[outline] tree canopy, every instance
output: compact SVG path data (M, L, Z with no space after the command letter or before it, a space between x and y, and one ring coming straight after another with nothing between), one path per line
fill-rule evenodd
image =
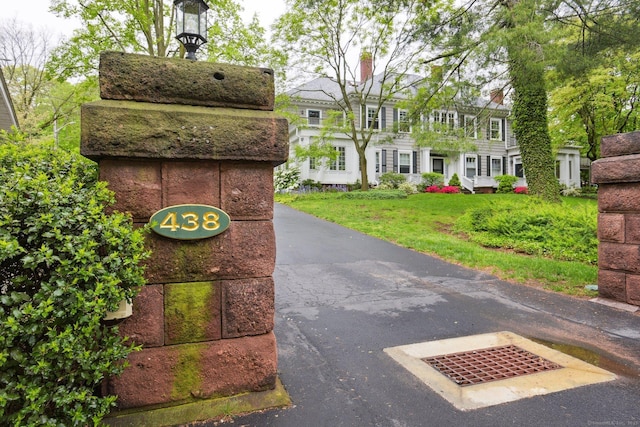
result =
M417 38L418 23L422 20L437 20L440 12L451 7L449 0L420 1L414 0L381 2L373 0L289 0L287 12L275 24L275 37L283 46L295 75L306 80L313 78L325 78L332 82L335 90L318 89L329 99L334 101L336 116L339 120L327 120L322 134L328 137L340 132L353 142L359 157L362 190L368 189L367 161L365 151L377 129L363 120L359 124L357 119L364 116L361 109L370 105L372 117L378 117L384 104L400 94L405 94L428 79L427 64L430 58L429 47ZM361 59L370 64L370 70L359 75Z
M83 27L75 30L70 40L57 48L51 65L59 70L65 76L85 76L96 72L100 52L111 50L132 53L140 53L161 57L183 55L184 53L179 42L174 39L175 25L173 0L151 0L141 1L119 0L51 0L51 10L60 17L76 17L84 23ZM246 25L241 18L242 7L235 0L209 0L208 23L208 42L199 53L200 59L254 66L268 66L281 73L281 55L266 42L264 29L255 18Z

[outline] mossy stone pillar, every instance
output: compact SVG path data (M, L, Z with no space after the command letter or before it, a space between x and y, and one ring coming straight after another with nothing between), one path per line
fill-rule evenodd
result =
M200 240L177 240L150 233L146 244L153 254L147 263L146 275L148 282L133 303L133 315L120 324L121 333L144 347L129 356L129 366L121 377L108 380L105 387L108 393L117 395L119 409L181 404L198 399L271 389L275 386L277 362L274 322L274 285L272 275L275 265L275 239L273 227L273 167L284 162L288 154L288 122L273 113L274 83L272 70L108 52L100 57L100 91L102 100L82 105L81 154L99 163L100 176L116 194L116 210L129 212L136 224L145 225L154 213L166 207L184 204L212 205L226 212L231 218L229 229L216 236Z
M598 194L598 236L599 240L598 263L598 290L601 297L633 305L640 306L640 132L629 133L603 137L601 143L601 158L592 164L592 181L599 185Z

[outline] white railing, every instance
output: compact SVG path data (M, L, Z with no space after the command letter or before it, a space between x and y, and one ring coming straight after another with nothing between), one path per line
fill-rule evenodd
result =
M465 176L461 176L461 183L462 187L473 193L474 193L475 181L476 180L468 178Z

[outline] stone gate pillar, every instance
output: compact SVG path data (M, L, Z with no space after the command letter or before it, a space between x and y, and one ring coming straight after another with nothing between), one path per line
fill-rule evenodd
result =
M100 92L102 101L82 105L81 154L98 162L100 176L116 194L116 210L130 213L136 224L145 225L155 212L170 206L192 204L215 206L230 215L230 227L222 233L202 240L177 240L149 233L146 246L153 252L146 269L147 284L133 303L133 315L120 324L120 332L144 347L129 356L129 366L121 377L109 380L106 385L107 393L117 395L119 409L180 404L198 399L271 389L275 386L277 362L274 323L274 293L275 239L273 225L273 167L285 161L288 154L288 123L274 114L274 80L272 70L109 52L100 57Z
M601 158L592 164L592 182L598 184L598 235L599 241L598 264L599 268L598 279L599 296L620 302L640 306L640 132L629 133L603 137L601 143Z

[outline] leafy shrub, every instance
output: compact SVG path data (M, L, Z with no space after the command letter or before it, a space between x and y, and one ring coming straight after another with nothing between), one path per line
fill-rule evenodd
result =
M422 183L426 187L434 186L439 186L439 187L444 185L444 175L440 173L432 172L428 172L426 173L422 173Z
M433 193L440 193L453 194L460 193L460 188L456 186L448 186L440 187L436 185L432 185L432 186L426 188L424 192Z
M143 269L139 264L145 257L143 230L134 231L129 217L121 213L106 214L103 208L113 202L113 196L104 183L97 182L97 171L93 163L60 150L54 151L26 145L0 144L0 426L81 426L97 424L115 402L116 396L95 396L94 390L104 378L120 374L124 368L124 360L134 348L118 336L117 327L108 327L102 320L108 311L115 311L122 299L131 300L144 282Z
M592 207L581 210L569 209L561 204L551 204L525 199L524 203L501 206L500 210L492 209L488 207L470 210L457 220L455 229L468 235L470 240L488 247L510 248L527 254L545 256L555 259L593 264L597 264L597 209Z
M424 191L428 193L436 193L440 192L440 187L437 185L432 185L430 186L426 187Z
M383 186L383 189L398 189L399 185L406 181L405 175L399 173L387 172L380 175L379 180L380 186Z
M512 193L514 184L518 181L518 177L511 175L499 175L494 178L498 183L497 193Z
M311 191L321 191L323 187L321 183L312 179L307 179L303 181L302 181L300 185L300 186L305 188Z
M528 194L528 187L524 186L518 186L513 189L513 192L516 194Z
M562 190L561 189L561 193L563 196L570 197L580 197L582 194L581 189L574 187L570 187Z
M457 187L461 187L461 182L457 173L454 173L450 179L448 185L451 186Z
M440 190L441 193L450 194L456 194L461 192L460 187L456 186L452 186L450 185L442 188Z
M300 171L298 167L292 166L288 166L290 167L276 169L274 172L274 192L287 192L295 190L299 185Z
M402 182L398 187L398 189L403 191L408 195L417 193L417 191L416 184L409 182Z

